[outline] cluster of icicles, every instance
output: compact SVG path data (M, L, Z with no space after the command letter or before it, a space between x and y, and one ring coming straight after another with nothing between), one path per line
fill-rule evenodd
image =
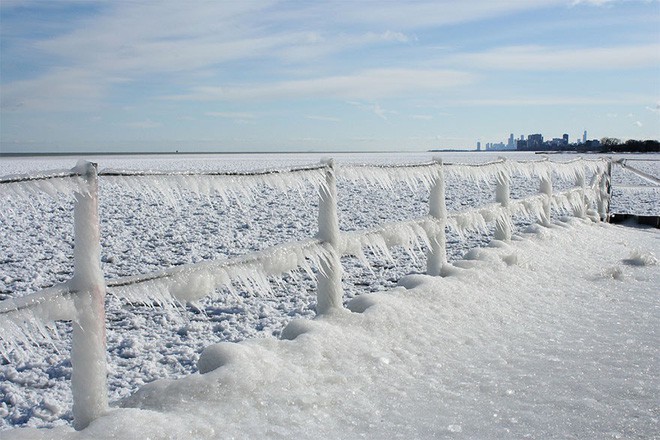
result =
M316 237L276 246L235 258L184 265L142 275L106 280L107 292L126 302L178 307L212 294L223 285L234 295L239 289L253 295L263 295L271 292L271 281L280 282L284 273L296 277L303 273L311 277L333 253L355 256L368 267L365 249L377 257L394 262L390 249L399 245L414 259L436 239L445 226L461 235L471 231L486 231L488 223L495 221L511 222L512 215L541 219L548 196L540 194L521 200L512 200L506 207L498 204L448 214L445 219L429 216L403 222L383 224L373 229L341 233L334 249ZM249 173L202 173L186 172L174 173L142 171L102 170L98 173L101 185L114 185L129 193L166 200L173 204L192 193L205 198L217 193L225 202L251 196L265 186L279 190L303 190L308 185L320 191L329 182L328 175L333 173L338 180L390 189L400 182L405 182L411 189L430 188L442 179L458 179L462 182L490 186L493 179L503 175L545 178L553 177L574 183L590 175L599 176L606 170L607 161L578 159L570 162L553 162L549 161L513 162L504 160L478 165L430 163L392 166L342 166L336 168L329 162L316 166L287 170L272 170ZM32 343L50 339L49 326L56 320L76 320L71 283L67 282L24 297L0 301L0 354L29 350ZM57 198L88 192L87 182L75 169L27 176L9 176L0 179L0 197L26 198L40 191ZM577 211L578 207L597 202L598 182L593 178L591 185L552 195L551 204L556 211Z

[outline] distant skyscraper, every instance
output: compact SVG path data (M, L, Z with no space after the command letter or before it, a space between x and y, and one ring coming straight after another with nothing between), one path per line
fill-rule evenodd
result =
M477 151L481 151L481 142L478 141L477 144Z
M564 135L563 133L563 139L564 145L568 145L569 143L569 135L565 133Z
M585 130L583 134L583 139L582 137L583 143L586 143L587 139L587 131Z
M530 134L532 135L528 135L527 142L527 147L530 151L531 150L541 149L543 145L543 136L540 134Z
M507 144L507 148L510 149L515 149L516 147L516 145L514 139L514 135L515 134L511 133Z

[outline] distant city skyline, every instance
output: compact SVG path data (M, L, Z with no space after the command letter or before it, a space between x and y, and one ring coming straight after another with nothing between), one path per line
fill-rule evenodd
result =
M503 141L497 142L488 142L484 144L479 140L476 144L477 150L481 150L483 144L485 151L495 150L500 151L516 150L520 148L520 142L533 143L537 147L547 142L556 147L564 145L577 144L581 144L585 143L589 140L600 140L598 139L588 139L588 130L583 130L582 134L574 137L575 141L571 143L571 138L568 133L564 133L559 137L554 137L551 139L545 139L543 133L535 133L526 135L521 134L519 138L515 137L514 133L510 133L506 145Z
M554 0L493 2L489 0L453 1L333 1L321 2L271 1L157 1L3 0L0 6L0 153L54 152L321 151L423 151L435 148L475 149L475 141L508 143L510 134L548 133L559 138L567 132L573 140L588 126L591 138L660 139L660 0Z

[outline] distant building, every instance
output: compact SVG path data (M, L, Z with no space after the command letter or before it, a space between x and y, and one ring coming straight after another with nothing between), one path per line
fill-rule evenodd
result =
M478 141L477 144L477 151L481 151L481 142Z
M507 144L507 149L516 149L516 144L515 142L513 133L511 133Z
M564 145L567 146L569 145L569 135L565 133L562 138L563 140Z
M587 133L586 129L583 133L582 142L585 143L587 142Z
M543 149L543 138L542 134L532 134L527 136L527 149L530 150L538 150Z

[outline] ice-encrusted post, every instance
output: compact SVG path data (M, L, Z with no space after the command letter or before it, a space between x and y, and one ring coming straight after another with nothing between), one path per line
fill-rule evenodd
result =
M427 257L427 275L436 276L440 275L443 265L447 262L446 247L446 234L445 230L447 219L447 212L445 196L445 188L443 164L442 159L436 158L437 170L433 178L430 190L429 203L429 215L437 221L437 231L430 239L430 250Z
M540 193L544 195L543 203L543 208L541 214L541 224L547 227L551 225L551 211L553 196L552 171L548 171L548 172L541 175L540 186Z
M503 208L509 208L510 200L510 174L505 170L503 169L498 172L496 179L496 188L495 199L497 203L500 203ZM494 239L499 240L507 241L511 239L511 224L512 222L508 211L495 221ZM506 158L501 160L505 163Z
M73 329L71 358L72 368L73 416L75 430L82 430L108 409L105 325L105 285L100 263L100 227L98 207L98 182L96 164L81 161L73 170L82 176L86 184L82 190L75 194L74 221L74 273L71 283L71 289L74 293L74 301L76 316L72 324Z
M337 211L337 200L336 179L333 158L321 161L326 167L326 183L320 187L319 214L319 229L318 238L328 245L327 258L321 258L320 267L317 276L317 314L321 315L342 306L343 293L342 286L342 268L338 248L340 236Z
M611 180L612 162L610 158L607 163L607 167L601 175L600 178L599 187L598 208L600 216L601 221L609 221L609 214L611 195Z
M579 203L574 208L573 213L575 217L582 218L586 218L587 209L586 190L586 186L585 171L583 167L576 172L576 178L575 185L579 190Z

